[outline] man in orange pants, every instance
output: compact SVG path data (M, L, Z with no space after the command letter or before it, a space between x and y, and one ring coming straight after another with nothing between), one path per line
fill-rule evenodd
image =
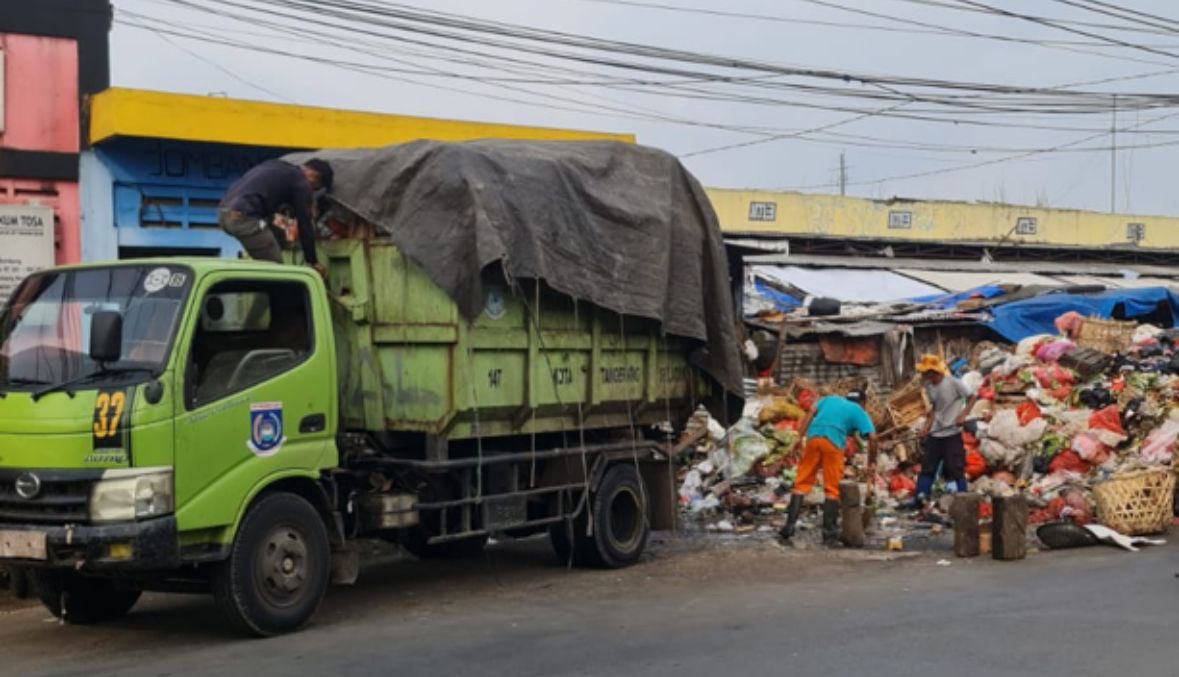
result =
M822 466L824 494L822 531L824 544L833 545L838 541L839 486L844 470L844 449L849 435L857 434L869 440L869 465L874 468L878 444L874 425L862 406L863 394L854 390L845 397L827 396L818 401L801 426L803 451L787 513L787 521L779 535L786 541L793 537L804 496L813 489L821 465Z

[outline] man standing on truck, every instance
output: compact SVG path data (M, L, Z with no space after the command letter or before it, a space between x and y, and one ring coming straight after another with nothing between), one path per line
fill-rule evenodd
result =
M913 507L920 508L930 495L940 465L947 484L957 491L966 491L968 485L965 475L965 449L962 436L963 426L968 412L972 410L977 398L963 382L951 375L945 361L936 355L926 354L921 357L916 369L923 379L926 398L930 404L920 436L924 453Z
M835 545L838 541L839 486L844 470L844 451L849 435L856 434L867 438L869 445L869 461L870 475L874 469L878 447L875 427L863 407L863 392L853 391L844 396L826 396L819 400L800 426L804 451L799 465L787 514L787 522L778 534L787 542L793 537L803 499L813 488L821 465L823 474L824 502L822 508L822 536L824 545Z
M286 239L283 229L276 225L276 217L285 217L284 212L294 219L305 261L323 275L325 270L318 261L315 248L315 233L312 218L315 190L331 191L334 171L326 161L314 157L298 167L283 160L267 160L253 167L229 187L220 204L218 221L221 228L240 241L252 259L281 262L281 243Z

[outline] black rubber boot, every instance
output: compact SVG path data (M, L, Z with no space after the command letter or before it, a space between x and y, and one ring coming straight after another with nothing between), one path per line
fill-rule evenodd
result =
M839 504L838 500L832 499L826 499L822 506L822 530L823 544L831 546L840 544L840 535L838 523L839 511Z
M780 538L785 541L789 541L794 535L796 530L796 526L802 504L803 496L796 494L792 494L787 511L787 522L779 532Z

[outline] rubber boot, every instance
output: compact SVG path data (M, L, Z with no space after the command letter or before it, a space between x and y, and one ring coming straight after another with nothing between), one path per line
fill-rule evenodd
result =
M918 475L916 495L909 501L905 503L902 507L914 510L920 510L931 495L935 477L923 475Z
M779 532L780 538L784 541L790 541L794 535L802 504L803 496L798 494L792 494L787 510L787 519L786 523Z
M826 499L822 506L822 532L823 544L829 546L835 546L840 544L840 535L838 521L840 508L838 499Z

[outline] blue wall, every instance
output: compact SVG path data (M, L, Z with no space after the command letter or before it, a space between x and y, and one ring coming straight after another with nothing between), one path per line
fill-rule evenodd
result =
M235 239L224 234L217 226L217 204L229 185L244 172L259 162L292 152L288 149L182 142L151 139L119 138L103 143L81 159L82 207L82 252L84 261L124 258L160 250L236 257L241 248Z

